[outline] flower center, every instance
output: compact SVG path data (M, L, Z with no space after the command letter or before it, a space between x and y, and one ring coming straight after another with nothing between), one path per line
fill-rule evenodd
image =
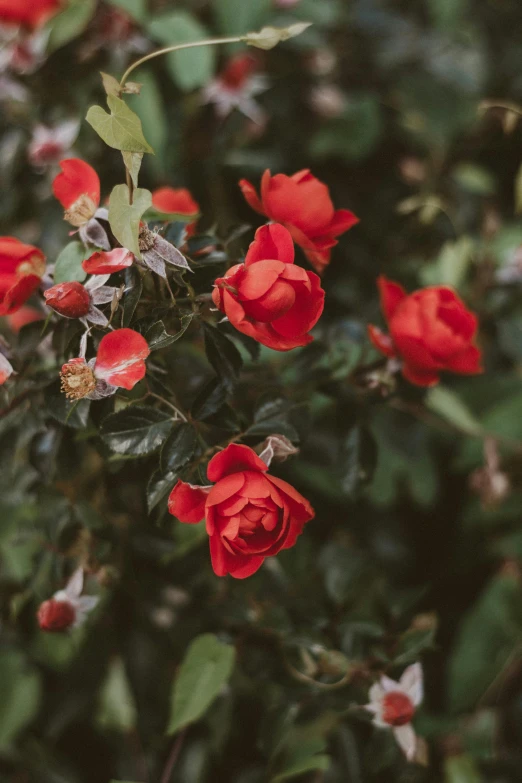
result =
M405 694L399 691L395 691L385 694L382 704L382 718L384 722L392 726L402 726L408 724L414 716L415 708L409 697Z
M141 252L151 250L154 246L156 239L156 234L149 229L146 225L141 225L139 233L139 247Z
M76 227L80 227L90 220L94 215L96 211L96 205L92 199L86 194L82 194L65 212L64 219Z
M61 379L61 388L68 399L77 400L84 398L85 396L95 390L96 386L96 380L93 371L87 364L71 362L63 365L60 375Z

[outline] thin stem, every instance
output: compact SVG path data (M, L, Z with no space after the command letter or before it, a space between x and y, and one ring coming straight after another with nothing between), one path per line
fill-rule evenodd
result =
M245 38L241 37L219 37L221 38L207 39L200 41L175 45L158 50L148 54L141 58L130 66L124 74L120 82L120 88L123 88L130 74L137 68L144 63L152 59L165 54L185 49L210 45L216 45L241 42Z
M171 777L185 738L186 733L186 729L179 734L174 743L163 772L160 783L170 783Z
M181 410L171 403L159 395L151 391L149 391L147 395L156 399L160 401L164 404L171 408L176 414L177 418L181 419L182 421L186 422L188 421L187 417L183 414Z

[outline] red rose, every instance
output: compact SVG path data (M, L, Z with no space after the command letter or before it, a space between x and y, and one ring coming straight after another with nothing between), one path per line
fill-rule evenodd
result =
M199 205L192 196L189 190L182 188L176 189L167 186L157 189L152 192L152 206L156 211L170 215L175 215L195 217L200 213L200 209ZM186 224L187 237L193 236L195 232L197 220Z
M100 182L96 171L87 163L77 158L60 160L61 173L56 176L53 182L53 193L65 209L65 219L77 227L83 226L94 216L100 203Z
M53 598L42 603L39 608L37 615L39 626L42 630L49 632L59 632L65 630L73 625L76 618L76 612L74 606L69 601L63 600L57 600Z
M243 264L232 267L225 276L216 280L212 299L220 310L226 314L234 327L261 343L276 350L285 351L310 343L313 339L308 333L317 322L324 308L324 293L317 275L294 265L294 248L291 235L282 225L273 224L259 228Z
M41 250L31 245L24 244L20 240L10 237L0 237L0 315L8 315L20 309L38 287L45 270L45 257Z
M55 285L45 291L44 295L47 305L60 314L69 318L80 318L84 316L89 312L91 301L90 294L82 284L78 282L64 282Z
M403 363L402 372L405 378L418 386L432 386L438 382L440 371L445 370L462 374L476 374L482 372L480 351L474 342L478 324L476 316L468 310L454 291L445 285L425 288L408 295L401 286L381 276L378 281L382 309L390 330L389 336L373 325L368 326L369 336L376 348L388 357L400 357Z
M293 546L306 523L314 517L314 512L307 500L285 481L267 474L268 467L252 449L242 445L232 444L212 458L207 469L208 480L215 482L214 487L198 487L179 481L172 491L168 503L169 512L185 523L197 523L205 517L213 570L219 577L229 573L236 578L246 578L258 570L266 557Z
M61 0L0 0L0 22L10 24L18 24L33 29L42 26L63 7Z
M239 184L246 200L253 209L273 220L283 224L290 232L294 240L304 251L309 261L318 273L322 273L330 261L330 251L337 243L336 237L345 232L358 222L358 218L350 211L345 209L334 210L328 187L313 176L309 170L303 170L291 176L279 174L272 177L270 171L266 169L261 181L261 199L251 183L242 179Z

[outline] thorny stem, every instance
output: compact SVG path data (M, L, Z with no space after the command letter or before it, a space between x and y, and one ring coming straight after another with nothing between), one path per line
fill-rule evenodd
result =
M216 45L241 42L245 38L240 36L233 37L222 37L175 45L151 52L138 60L130 66L124 74L120 81L120 88L123 88L130 74L137 68L144 63L159 56L173 52L190 48L211 45Z

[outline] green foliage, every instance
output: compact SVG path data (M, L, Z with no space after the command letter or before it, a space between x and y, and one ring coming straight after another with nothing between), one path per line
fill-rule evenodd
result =
M168 66L173 79L179 88L185 91L190 91L207 83L213 75L215 62L215 49L209 45L188 50L170 53L167 57ZM166 46L188 43L206 39L210 37L209 31L190 14L185 11L174 11L154 16L149 26L150 33L153 38Z
M109 221L112 231L123 247L133 252L136 257L141 259L141 251L139 245L139 229L142 216L151 207L152 199L150 191L142 188L134 189L132 203L131 203L128 185L116 185L112 190L109 203Z
M112 95L107 95L107 102L111 113L107 113L101 106L90 106L85 119L93 128L107 145L121 151L136 153L153 153L153 150L144 137L140 119L127 105L122 99Z
M78 37L82 33L89 23L94 15L96 10L96 0L70 0L62 11L51 21L49 28L49 35L47 45L47 51L52 52Z
M168 414L148 407L130 406L105 418L100 431L101 437L110 449L119 454L133 456L142 456L153 452L159 448L168 436L172 428L172 417Z
M82 263L86 256L85 248L81 242L76 241L72 241L65 246L58 256L55 263L54 282L57 283L72 281L82 282L86 279L87 275L82 267Z

